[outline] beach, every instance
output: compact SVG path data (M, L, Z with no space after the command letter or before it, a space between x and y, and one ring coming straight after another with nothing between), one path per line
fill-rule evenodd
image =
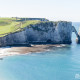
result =
M58 45L31 45L31 47L4 47L0 48L0 58L7 56L17 55L26 54L34 53L47 51L52 47L64 47L66 45L60 44L62 45L58 44L60 45L56 44Z

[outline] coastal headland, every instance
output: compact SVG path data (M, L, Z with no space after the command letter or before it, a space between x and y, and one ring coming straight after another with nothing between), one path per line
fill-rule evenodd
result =
M11 18L0 18L0 48L1 46L0 50L2 51L0 51L1 55L0 53L1 56L5 56L19 54L25 54L34 52L38 52L45 51L51 47L56 47L63 46L60 44L71 44L72 42L71 38L72 36L72 31L73 33L74 31L79 39L79 36L74 26L72 26L72 22L64 21L49 21L48 19L42 18L25 18L13 17ZM7 46L11 46L8 48L3 48L1 47L5 47ZM6 54L1 54L4 53ZM23 47L20 47L21 46Z

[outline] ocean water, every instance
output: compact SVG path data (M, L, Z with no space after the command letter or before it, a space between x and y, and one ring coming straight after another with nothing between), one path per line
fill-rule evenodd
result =
M80 80L80 45L78 44L76 44L75 39L76 39L76 35L73 33L72 37L73 43L71 45L67 45L63 47L58 47L52 48L48 51L39 53L36 53L25 55L10 56L6 57L2 60L0 60L0 80ZM74 23L72 24L76 27L77 31L80 25L80 23Z

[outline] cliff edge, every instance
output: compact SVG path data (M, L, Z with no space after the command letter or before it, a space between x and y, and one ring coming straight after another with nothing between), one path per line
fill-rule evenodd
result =
M50 21L40 21L40 22L35 24L31 24L27 26L26 25L22 31L15 32L7 35L3 37L0 37L0 46L16 45L22 45L26 44L27 47L29 44L29 43L32 44L39 44L37 43L41 44L39 43L44 44L70 44L72 42L71 39L72 34L73 30L72 31L73 26L72 28L72 24L71 22L63 21L56 22Z

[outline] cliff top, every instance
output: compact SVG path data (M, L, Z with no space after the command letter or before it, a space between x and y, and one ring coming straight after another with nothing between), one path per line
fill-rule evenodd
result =
M0 18L0 37L4 36L10 33L17 32L15 31L20 31L21 29L22 28L23 28L30 25L31 24L35 24L40 22L40 20L25 20L23 21L21 20L25 18L20 18L22 19L18 18Z
M2 37L8 34L12 33L23 30L25 26L26 27L32 25L44 23L49 23L49 22L53 23L53 21L50 21L44 18L23 18L14 17L10 18L0 18L0 37ZM56 26L58 22L54 22L55 24ZM60 22L61 22L61 21L60 20Z

